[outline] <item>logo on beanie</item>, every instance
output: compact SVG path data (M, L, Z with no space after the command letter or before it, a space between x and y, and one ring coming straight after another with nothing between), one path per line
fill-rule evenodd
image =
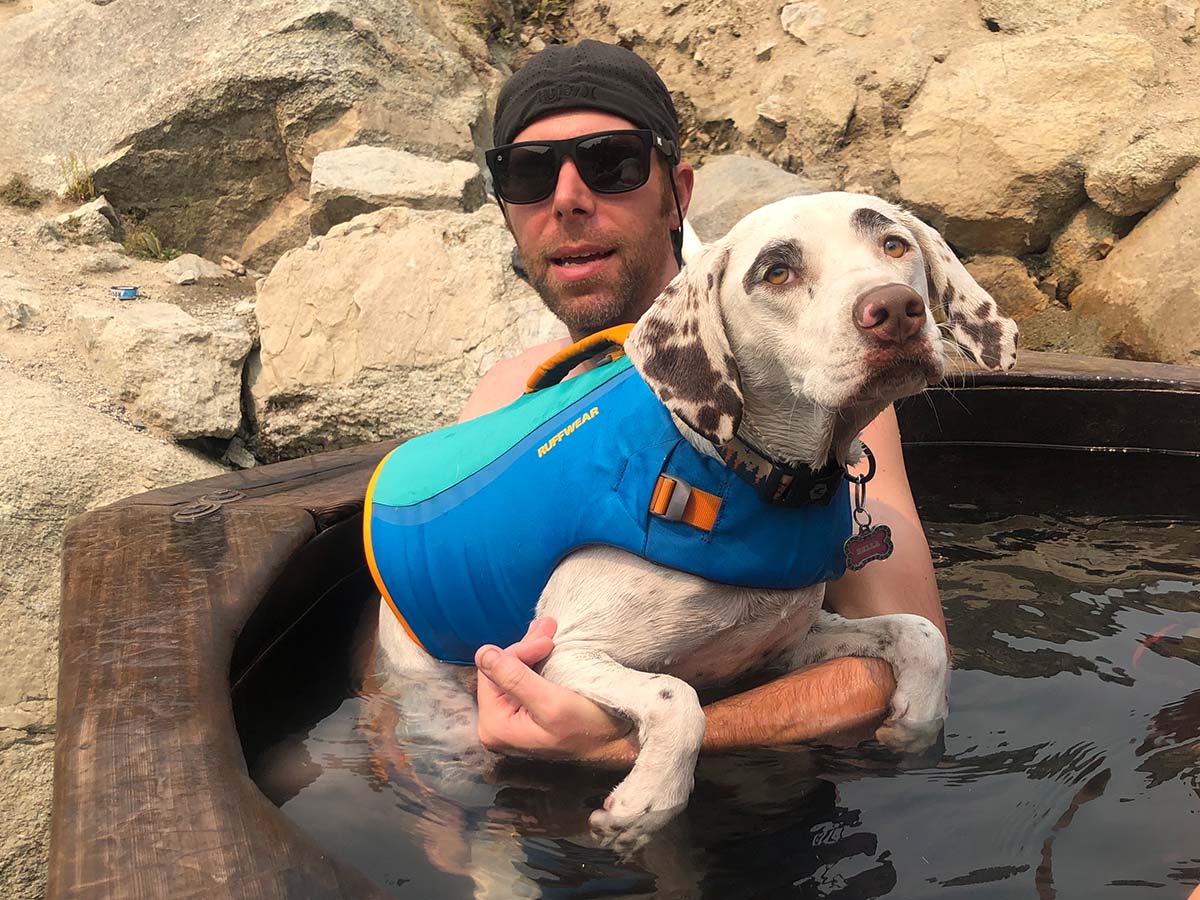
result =
M592 100L596 99L596 87L592 85L559 84L540 89L535 95L534 100L536 104L552 103L567 99L577 99Z

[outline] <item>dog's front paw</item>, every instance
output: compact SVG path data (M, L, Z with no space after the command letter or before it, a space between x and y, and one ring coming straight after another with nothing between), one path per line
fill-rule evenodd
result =
M910 717L888 719L877 729L875 736L878 741L893 752L908 754L919 754L927 750L935 744L941 732L943 719L917 721Z
M663 806L653 801L633 802L629 799L619 796L620 791L616 790L607 798L604 809L596 810L589 819L592 834L600 844L618 852L623 858L627 858L647 843L652 835L678 814L686 806L686 802L672 804L667 801Z

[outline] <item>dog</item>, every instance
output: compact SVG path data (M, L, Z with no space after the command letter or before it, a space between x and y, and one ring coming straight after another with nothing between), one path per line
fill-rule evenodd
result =
M971 277L936 231L899 207L867 194L829 193L787 198L752 212L718 240L699 249L629 334L624 346L629 362L668 413L676 430L697 454L725 465L730 445L757 449L749 468L781 462L785 471L844 469L862 459L859 432L887 406L942 380L946 365L934 309L943 312L945 331L980 364L992 369L1010 369L1016 359L1017 327ZM553 650L540 673L632 722L641 748L633 768L589 819L599 842L628 856L687 804L705 725L697 690L719 686L752 672L782 672L839 656L876 656L892 665L897 684L888 717L875 736L897 750L919 749L935 740L947 711L948 660L942 636L929 620L905 614L850 620L823 609L824 583L781 589L720 584L615 547L594 544L577 548L556 564L536 603L536 616L552 616L559 622ZM447 759L479 758L475 713L464 668L439 663L419 646L387 603L381 603L378 633L379 662L413 688L400 730L406 737L445 747Z

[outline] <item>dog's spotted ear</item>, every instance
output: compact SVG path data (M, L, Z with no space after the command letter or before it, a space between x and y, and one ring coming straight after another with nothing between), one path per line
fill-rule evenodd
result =
M726 333L719 298L729 256L728 250L717 245L704 246L688 263L635 326L626 343L626 351L650 387L672 413L700 435L719 447L732 439L741 421L743 400L739 374Z
M1015 364L1019 328L1014 321L1001 314L995 300L975 281L937 231L906 211L899 211L901 222L913 232L921 249L927 278L930 307L936 313L940 309L955 341L979 363L991 369L1010 369Z

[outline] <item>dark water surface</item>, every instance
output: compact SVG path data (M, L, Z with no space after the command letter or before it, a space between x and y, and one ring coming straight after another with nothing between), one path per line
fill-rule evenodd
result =
M619 776L575 766L512 764L487 781L470 782L451 799L436 794L436 765L420 747L396 745L386 703L350 687L347 660L327 653L330 638L349 625L320 625L312 645L274 683L288 688L242 726L252 774L264 792L323 847L363 870L399 897L514 897L893 898L1183 898L1200 879L1200 530L1194 517L1158 519L982 511L976 504L948 502L924 512L955 654L944 746L923 758L902 763L877 748L759 751L702 758L688 810L632 864L592 846L585 820ZM366 593L361 578L346 588Z

